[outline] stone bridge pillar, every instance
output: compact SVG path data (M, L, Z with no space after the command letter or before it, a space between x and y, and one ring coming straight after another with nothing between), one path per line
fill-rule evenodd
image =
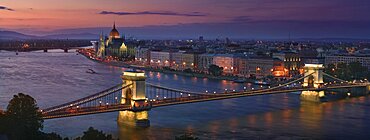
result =
M151 108L151 104L148 102L145 91L145 85L146 85L145 81L146 77L144 72L142 72L134 70L124 71L122 78L123 82L123 86L130 85L129 87L125 88L122 89L122 93L121 104L129 105L131 106L131 110L124 111L120 111L119 113L118 122L120 123L129 125L134 126L149 126L150 122L148 118L148 112Z
M304 69L305 74L303 75L307 78L304 78L303 87L312 88L318 89L319 88L324 85L323 78L323 68L324 70L323 64L305 64ZM325 97L325 95L324 91L313 90L309 91L302 91L301 94L301 100L311 101L318 102L324 101Z

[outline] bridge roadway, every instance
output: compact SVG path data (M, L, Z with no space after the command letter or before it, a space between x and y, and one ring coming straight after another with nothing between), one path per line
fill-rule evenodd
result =
M273 94L294 92L303 91L316 91L330 89L350 88L361 87L365 87L370 84L350 84L346 83L344 84L335 84L329 85L319 88L314 88L292 87L286 87L278 89L267 88L263 89L254 90L238 92L229 92L213 94L212 93L206 94L201 94L203 95L198 94L195 96L190 96L187 94L183 94L183 96L176 98L172 98L153 100L149 101L152 108L182 104L192 103L209 101L226 99L244 97L251 96L266 95ZM68 108L51 112L43 113L43 119L51 119L68 117L85 115L103 113L119 111L129 110L133 109L131 105L117 104L113 104L109 105L105 105L93 107L73 108ZM136 107L141 108L141 106Z

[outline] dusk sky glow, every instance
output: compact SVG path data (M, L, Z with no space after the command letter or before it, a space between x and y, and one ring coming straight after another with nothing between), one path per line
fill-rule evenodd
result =
M175 26L198 29L205 26L210 27L196 34L211 34L220 28L220 35L240 36L253 37L253 33L256 37L272 37L280 35L281 32L288 30L299 37L310 37L314 36L329 37L341 37L370 38L370 0L103 0L35 0L0 0L0 30L12 30L27 33L36 33L48 32L61 29L111 27L112 23L115 21L118 27L130 27Z

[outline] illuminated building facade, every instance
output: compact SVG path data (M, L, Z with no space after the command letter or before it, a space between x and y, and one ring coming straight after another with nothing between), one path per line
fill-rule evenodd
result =
M237 70L237 65L238 61L237 60L238 58L231 54L218 54L213 57L213 64L217 65L218 66L223 68L223 72L226 74L230 74L233 75L238 73Z
M171 53L173 52L167 51L150 51L150 62L149 62L151 66L156 67L170 67L171 64L170 63L172 54L171 56Z
M284 68L288 70L290 76L298 74L300 74L300 70L302 63L301 64L301 59L299 55L299 54L292 52L283 52L279 53L273 53L273 58L276 58L282 60L284 63Z
M333 64L344 63L358 62L362 64L361 65L368 68L369 71L370 69L370 55L332 55L330 56L326 56L325 59L325 65Z
M171 62L171 68L174 69L178 70L193 69L195 68L195 54L181 51L177 52L172 53Z
M252 77L261 78L270 75L272 75L273 63L273 59L264 57L244 57L238 59L238 70L239 74L238 75L245 77Z

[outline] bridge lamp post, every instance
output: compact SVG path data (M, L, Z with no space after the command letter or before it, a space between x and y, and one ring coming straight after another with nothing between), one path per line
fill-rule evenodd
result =
M181 98L183 94L184 93L180 93Z
M115 97L115 100L117 104L118 102L118 97Z
M103 101L99 101L100 107L102 103L102 102Z

